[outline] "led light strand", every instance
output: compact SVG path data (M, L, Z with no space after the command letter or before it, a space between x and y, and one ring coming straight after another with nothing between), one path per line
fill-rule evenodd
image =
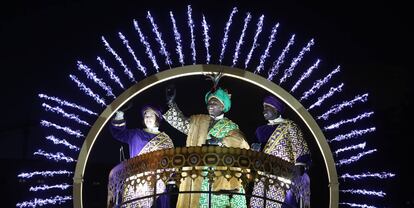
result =
M194 23L192 17L192 9L190 5L188 5L187 8L187 13L188 19L187 24L188 22L188 26L190 29L191 40L191 44L192 54L193 64L196 64L196 57L195 40L194 27Z
M370 111L372 112L367 112L359 115L353 118L345 120L342 120L338 122L325 127L324 128L325 131L328 130L339 128L341 125L349 123L354 123L362 119L370 117L374 112Z
M202 24L203 28L204 42L206 50L206 63L209 64L210 62L211 55L210 54L209 50L210 42L209 44L210 38L208 34L209 30L209 25L207 23L206 19L204 15L201 16L203 17Z
M39 175L43 177L54 177L56 175L66 175L68 176L73 175L74 172L65 170L59 170L57 171L39 171L29 172L27 173L25 172L18 174L19 179L20 178L24 178L28 179Z
M368 173L356 174L352 175L348 173L346 173L338 177L345 180L346 179L359 180L367 178L371 178L386 179L391 178L395 176L395 174L386 172L374 173L366 172Z
M34 192L36 192L40 190L41 191L53 189L58 189L65 190L72 186L66 183L62 183L64 184L49 185L33 186L30 187L29 191Z
M30 201L26 201L19 203L16 204L16 207L22 208L25 207L29 207L34 208L38 206L44 206L50 204L56 205L57 204L62 204L70 200L72 200L72 197L70 196L60 196L58 195L56 196L44 199L38 198L34 198L34 199Z
M295 40L295 34L293 34L285 47L280 55L279 55L278 59L274 62L272 67L271 68L268 73L268 77L267 79L271 81L273 80L275 76L279 73L279 69L282 64L284 63L285 57L289 51L291 46L294 44Z
M120 32L118 34L120 39L121 39L123 43L127 49L128 51L132 56L137 65L138 70L142 72L145 75L143 76L147 76L147 72L146 69L141 63L136 56L134 50L130 47L129 42L124 35ZM158 73L158 70L157 71Z
M71 162L76 162L76 160L68 156L65 156L63 153L59 152L55 153L50 153L43 151L45 150L38 149L37 151L32 154L37 155L38 155L46 157L48 159L53 160L57 162L62 161L62 160L68 163Z
M118 76L115 75L114 70L114 69L106 65L105 61L103 60L105 59L103 59L98 56L97 59L104 70L105 71L109 74L110 78L115 82L123 89L124 89L124 87L120 80Z
M278 26L279 28L279 23L277 23L272 29L271 36L270 34L269 41L266 48L264 52L260 58L260 62L256 69L254 73L259 73L263 70L266 59L269 55L269 50L271 49L272 45L275 40L275 35L276 37Z
M125 64L122 59L112 48L103 36L102 35L102 40L104 43L106 50L112 54L119 63L124 69L124 74L126 74L129 78L131 82L136 82L136 81L133 74Z
M281 83L285 82L287 78L291 77L295 68L303 58L303 57L305 54L305 53L310 51L312 46L314 45L314 39L311 39L303 49L302 47L302 49L297 57L294 58L290 65L290 67L285 70L284 73L283 77L281 78L279 83L281 84Z
M70 149L72 149L79 152L80 148L76 146L71 144L67 141L65 139L61 139L54 137L56 136L51 135L44 138L46 138L46 139L51 141L55 144L62 144Z
M377 149L374 149L360 153L357 155L351 157L347 159L343 159L339 160L339 162L335 164L339 166L346 165L359 161L362 157L366 155L371 154L377 151Z
M356 145L349 146L342 148L336 150L335 153L337 155L342 152L348 151L351 150L360 149L364 149L366 145L366 142L363 142L365 143L361 143Z
M340 202L342 203L338 203L342 205L347 205L351 207L366 208L378 208L375 206L363 204L350 203L344 202Z
M156 39L160 46L160 50L161 54L165 56L165 64L166 64L171 68L172 63L170 58L169 53L166 48L166 45L162 38L162 33L159 32L158 27L153 18L150 12L148 10L147 15L147 17L150 21L153 27L153 30L152 30L156 36Z
M96 83L108 94L105 95L113 97L115 100L116 96L113 93L111 87L107 85L107 84L97 77L95 73L87 66L80 61L77 61L78 70L81 71L85 72L86 75L88 79L92 80Z
M91 115L95 115L97 116L98 114L84 107L68 101L64 100L61 99L56 97L50 96L43 94L38 94L39 97L43 99L50 100L57 102L58 104L62 106L66 106L70 107L75 108L83 112L85 112Z
M101 106L106 106L105 100L102 98L97 94L93 92L90 88L86 87L86 85L78 80L78 78L74 75L69 75L69 76L73 82L74 81L77 84L79 89L85 93L87 95L91 97L99 104L101 104Z
M247 27L251 19L251 14L249 13L247 13L245 18L244 20L244 24L242 32L238 41L236 45L235 51L233 57L233 62L232 67L234 67L237 63L241 47L244 42L243 40L244 38Z
M345 108L346 107L353 107L353 105L357 102L362 102L362 103L367 101L368 94L364 94L362 95L358 95L352 100L348 101L344 101L343 103L332 106L329 110L320 116L317 117L317 119L320 119L327 120L331 114L335 114L339 112Z
M41 125L47 127L52 127L59 130L63 130L66 133L70 135L73 135L78 138L80 137L84 137L80 130L72 130L71 128L67 127L63 127L59 125L55 124L45 120L41 120Z
M175 19L173 14L170 10L170 16L173 27L175 41L177 45L176 47L176 51L179 57L179 61L183 67L184 64L184 57L182 49L182 44L181 37L180 33L179 33L177 28Z
M219 63L222 64L222 59L223 61L225 51L227 44L228 38L228 34L230 30L230 26L232 25L232 21L234 14L238 12L237 8L235 6L232 11L226 24L226 26L224 32L224 36L221 45L222 47L219 60Z
M355 138L359 136L363 135L367 133L373 132L377 129L375 127L371 127L366 129L360 130L352 130L350 133L338 135L333 138L334 139L328 140L328 142L339 141L347 140L353 138Z
M263 14L259 19L259 20L257 24L257 28L255 34L253 42L250 50L245 61L245 68L248 68L248 65L251 59L253 52L258 46L257 41L258 37L262 31L264 16Z
M80 119L78 115L66 113L64 110L59 107L53 107L47 104L43 103L42 102L42 106L46 109L44 110L49 111L55 113L64 117L75 121L80 124L87 125L85 126L89 126L91 125L87 122Z
M340 66L338 66L338 67L325 77L321 80L317 80L309 90L303 93L302 98L301 96L300 101L308 99L311 95L315 94L318 89L325 84L331 79L333 75L339 72L340 72Z
M303 73L299 79L291 89L290 92L294 92L300 85L303 81L304 80L309 77L311 73L312 73L314 69L317 69L320 62L320 61L318 58L317 60L310 68L309 67L305 73Z
M154 55L150 45L148 42L146 37L141 30L139 26L138 21L134 20L133 21L134 27L136 31L137 31L140 38L140 42L144 45L145 49L145 51L148 57L151 61L153 65L157 72L159 72L159 66L156 60L156 59L155 55Z
M329 92L320 97L317 98L319 99L306 110L309 110L313 109L313 108L321 105L326 99L331 97L336 93L341 92L344 85L342 82L339 86L335 87L331 87L329 91L327 91Z
M368 195L372 196L385 197L386 195L386 193L382 191L373 191L362 189L347 189L345 190L340 190L340 192L347 193L363 195Z

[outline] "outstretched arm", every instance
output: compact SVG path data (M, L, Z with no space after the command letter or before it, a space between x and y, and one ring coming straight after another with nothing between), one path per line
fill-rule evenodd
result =
M171 103L170 102L168 111L163 115L164 119L172 126L181 132L187 135L189 130L190 120L189 118L185 117L181 110L180 110L176 104L177 103Z

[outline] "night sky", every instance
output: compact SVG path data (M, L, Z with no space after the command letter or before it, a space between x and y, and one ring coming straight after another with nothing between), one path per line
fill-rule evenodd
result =
M42 145L42 130L39 125L39 120L45 114L40 105L41 101L36 94L44 93L70 99L78 92L68 77L69 73L80 74L76 69L76 61L93 62L97 55L106 53L101 40L102 35L113 41L119 31L127 33L131 30L133 18L144 22L147 9L155 16L162 14L165 21L170 10L174 11L178 18L185 19L186 5L191 4L193 8L193 14L205 14L207 18L211 18L212 32L217 41L221 40L223 27L233 6L239 7L239 21L243 20L245 12L251 12L253 16L251 24L256 24L257 17L264 13L266 19L265 23L268 30L276 21L282 25L280 34L289 35L294 32L302 44L315 37L316 46L311 52L330 66L342 65L341 77L347 88L346 94L349 98L356 94L369 93L369 102L362 106L374 110L375 114L371 121L378 129L367 141L380 151L359 166L368 165L377 169L397 173L395 178L384 182L383 188L388 194L384 200L380 200L383 207L414 207L413 181L409 177L412 164L410 151L412 146L411 121L413 114L413 73L411 64L413 28L410 7L401 1L393 1L389 4L374 1L366 3L344 1L339 3L281 2L268 3L259 1L231 1L224 3L217 1L170 3L155 1L147 3L120 2L46 1L34 2L14 1L0 7L0 59L2 99L1 106L3 119L0 128L0 160L3 167L0 181L5 207L13 207L19 201L28 200L27 190L11 191L17 188L27 188L27 184L18 183L17 174L38 167L44 167L43 160L33 156L33 152ZM205 112L202 101L204 92L209 89L209 83L200 76L193 79L177 80L177 101L188 115ZM118 160L118 149L121 144L112 140L105 128L97 145L102 148L93 151L91 169L100 167L104 170L110 169ZM264 122L255 106L260 106L260 99L235 104L234 111L229 117L240 122L240 126L245 128L248 136L252 137L254 126ZM127 115L132 127L137 127L141 125L136 117L143 100L148 99L163 104L163 89L166 85L161 85L133 100L133 107ZM233 80L223 80L223 85L232 88L236 97L245 93L264 95L260 90L251 88ZM255 109L244 114L236 113L238 109ZM97 181L100 191L106 191L106 185ZM188 85L196 85L200 87L188 91ZM48 167L59 167L58 163L47 163ZM169 27L168 23L159 23L160 28ZM93 108L95 103L85 103L85 106ZM102 179L107 179L106 173L96 177ZM248 121L242 119L247 117L252 119Z

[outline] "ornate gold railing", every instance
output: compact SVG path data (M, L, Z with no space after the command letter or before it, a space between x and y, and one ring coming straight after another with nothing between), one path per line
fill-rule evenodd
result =
M164 194L172 194L157 190L172 182L179 185L183 179L189 177L194 179L200 176L209 179L210 184L219 176L224 176L226 179L237 178L245 188L248 183L260 180L269 185L276 185L286 189L290 188L289 180L293 177L293 164L276 157L259 152L243 149L212 146L204 146L202 147L180 147L169 149L161 150L138 156L123 162L112 169L109 176L108 191L108 207L130 207L127 205L143 199L151 199L150 203L158 196ZM152 190L152 194L146 195L132 196L130 194L148 187ZM199 189L194 192L201 193Z

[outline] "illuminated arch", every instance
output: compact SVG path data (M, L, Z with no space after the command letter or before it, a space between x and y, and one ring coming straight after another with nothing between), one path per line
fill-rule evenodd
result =
M315 139L321 153L323 157L328 176L330 199L330 208L334 208L338 207L338 182L337 173L333 157L324 135L314 119L302 105L291 95L282 88L274 83L260 76L244 70L224 66L214 65L189 65L191 66L178 67L173 69L160 72L145 79L134 85L125 91L110 104L105 109L100 115L90 130L83 144L77 161L74 179L73 190L73 197L74 207L79 208L83 207L82 193L83 185L83 176L88 160L89 155L100 132L115 112L123 105L131 99L147 89L160 83L177 78L196 75L201 75L210 72L218 72L222 71L224 75L250 83L259 87L273 94L282 100L299 116L309 129Z

